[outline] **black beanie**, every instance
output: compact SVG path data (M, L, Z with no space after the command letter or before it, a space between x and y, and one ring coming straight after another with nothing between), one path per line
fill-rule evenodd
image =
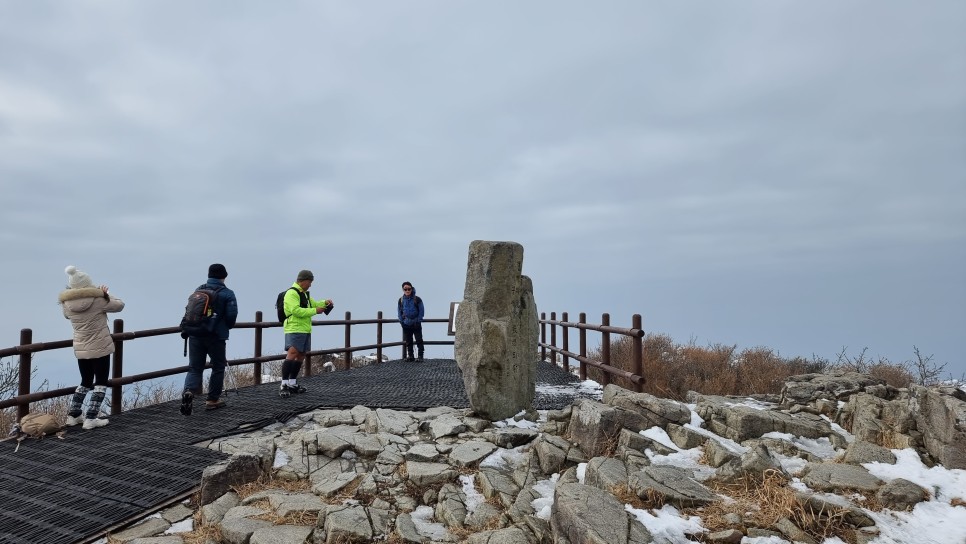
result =
M216 263L209 266L208 273L208 277L223 280L227 277L228 273L224 265Z

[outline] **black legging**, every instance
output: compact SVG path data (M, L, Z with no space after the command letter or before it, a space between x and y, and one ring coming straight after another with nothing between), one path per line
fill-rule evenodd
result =
M106 355L102 357L93 359L78 359L78 366L81 376L81 386L89 389L96 385L107 386L110 367L110 355Z

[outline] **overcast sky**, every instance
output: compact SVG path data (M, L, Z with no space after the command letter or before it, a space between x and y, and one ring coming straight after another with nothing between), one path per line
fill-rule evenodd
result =
M402 280L413 281L431 317L446 317L449 302L462 299L468 244L476 239L517 241L525 247L524 272L532 278L539 312L586 312L593 323L608 311L615 326L630 326L631 314L642 313L646 329L686 343L771 347L783 356L835 357L838 352L897 361L912 359L914 345L957 377L966 374L966 5L958 0L920 3L871 1L613 2L161 2L0 0L0 94L1 280L8 286L0 322L0 346L16 345L21 327L33 328L35 341L68 339L71 330L55 301L72 263L126 301L125 324L128 331L177 325L189 291L204 280L209 263L224 262L245 322L258 310L271 314L275 297L305 267L317 274L312 293L361 319L394 314ZM182 365L180 340L170 337L147 354L125 350L130 364L152 358L152 367ZM251 334L237 331L229 354L251 354ZM67 350L37 358L43 365L75 364ZM426 336L444 337L443 326Z

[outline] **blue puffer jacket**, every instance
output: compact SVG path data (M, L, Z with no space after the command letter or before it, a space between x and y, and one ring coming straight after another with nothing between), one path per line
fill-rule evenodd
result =
M424 316L424 309L423 304L420 298L416 296L416 291L414 286L411 294L402 296L399 301L398 306L398 319L403 326L412 326L420 324L423 320Z
M205 287L209 289L215 289L221 287L217 294L214 311L221 317L216 321L214 331L217 338L224 340L229 339L229 330L234 327L238 315L237 300L233 291L225 286L224 281L214 278L208 278L206 284L199 287Z

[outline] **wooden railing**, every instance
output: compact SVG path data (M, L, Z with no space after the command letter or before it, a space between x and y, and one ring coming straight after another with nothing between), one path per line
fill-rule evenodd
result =
M571 358L579 362L579 376L581 380L587 379L587 366L601 370L603 386L609 384L613 375L628 380L637 391L642 391L645 380L642 369L643 332L640 314L633 314L631 328L611 327L609 314L602 314L601 324L586 323L586 314L580 312L578 322L569 322L567 311L557 320L556 312L552 312L548 320L545 313L540 314L540 340L541 360L547 360L547 352L561 356L562 368L569 371ZM384 349L403 345L402 341L383 342L383 324L398 325L397 318L385 319L380 311L375 319L352 320L351 312L345 312L345 318L340 320L312 321L313 326L344 326L344 345L337 348L310 351L309 356L342 355L343 369L350 369L353 352L374 349L377 363L382 361L382 353ZM0 409L17 406L18 419L29 413L29 403L73 394L75 386L31 393L32 355L38 352L73 347L72 339L33 344L31 329L21 329L20 345L0 350L0 357L19 356L18 396L0 401ZM180 334L178 327L125 332L123 320L117 318L113 323L113 339L115 348L109 385L112 389L111 400L111 415L122 412L123 386L187 372L188 365L127 376L123 372L125 342L147 337ZM252 357L227 360L228 367L252 365L254 384L261 384L262 363L284 360L286 354L262 355L262 333L264 329L282 327L281 322L263 322L261 311L255 313L255 322L237 322L234 329L255 329ZM626 370L612 366L611 355L611 333L629 337L631 344L631 370ZM376 325L375 344L352 346L352 327L357 325ZM601 333L599 360L587 358L587 330ZM570 329L578 330L579 352L570 352ZM425 340L425 345L454 345L454 340ZM449 323L449 318L425 319L423 323ZM304 369L306 376L313 375L311 356ZM557 327L561 329L561 346L557 345Z
M342 354L343 369L351 368L352 353L365 350L376 350L376 362L382 361L382 353L384 349L403 345L402 341L383 342L383 324L399 325L397 318L385 319L382 312L378 312L375 319L352 320L350 312L345 312L345 318L340 320L313 321L312 326L344 326L344 345L337 348L311 351L304 370L306 376L313 375L311 356L332 355ZM29 413L29 403L73 394L77 386L31 393L32 355L38 352L73 347L73 340L33 343L31 329L21 329L20 344L10 348L0 349L0 357L19 356L18 396L0 401L0 409L17 406L19 419ZM114 319L112 336L115 348L109 385L111 389L111 415L122 412L123 385L184 373L188 371L188 366L183 366L128 376L123 375L124 343L140 338L175 334L180 335L179 327L172 327L139 331L125 332L123 320ZM237 322L234 329L255 329L253 357L228 360L227 366L253 365L253 379L255 384L261 383L262 363L283 360L286 354L262 356L262 333L264 329L281 327L282 323L262 321L263 316L261 311L255 313L255 322ZM351 342L353 325L376 325L376 338L373 344L353 346ZM454 345L454 340L425 340L425 345ZM449 323L447 318L435 319L424 319L424 323Z
M547 351L561 355L563 368L569 371L569 359L573 358L579 362L579 376L581 380L587 380L587 365L602 370L602 385L608 385L611 381L611 376L618 376L629 381L638 392L642 392L645 381L643 374L643 337L642 320L639 314L633 314L631 328L611 327L609 313L602 314L601 324L587 324L585 313L580 313L578 322L569 322L567 312L562 313L561 320L557 320L556 312L551 312L549 321L544 313L540 313L540 338L541 360L547 360ZM624 370L611 365L611 333L629 337L631 345L631 370ZM587 358L587 331L601 332L600 360ZM579 352L575 353L570 351L569 342L569 329L578 330ZM562 346L557 348L557 327L561 327L562 339ZM548 325L550 329L550 337L548 342L547 333Z

